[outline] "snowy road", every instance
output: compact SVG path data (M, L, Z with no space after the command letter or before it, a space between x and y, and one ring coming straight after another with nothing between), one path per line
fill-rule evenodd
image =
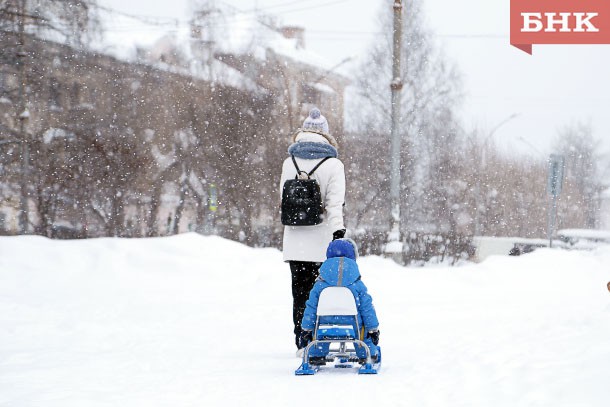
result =
M610 295L605 287L610 278L610 247L588 252L542 250L522 257L492 257L482 264L455 268L402 268L385 259L370 257L359 260L364 280L373 296L380 322L384 364L378 376L360 376L347 370L324 371L313 377L296 377L293 373L299 364L293 349L289 271L277 249L254 249L218 238L188 234L167 238L145 239L95 239L84 241L52 241L38 237L0 237L0 407L192 406L309 406L313 405L424 406L607 406L610 398Z

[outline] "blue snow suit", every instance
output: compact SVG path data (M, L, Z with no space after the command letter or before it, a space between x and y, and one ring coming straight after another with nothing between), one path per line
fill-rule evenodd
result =
M358 266L355 260L356 256L353 250L346 245L348 239L333 240L329 246L327 252L328 259L321 265L318 279L310 292L302 322L302 328L306 330L313 330L315 326L317 308L320 295L323 289L332 286L341 286L349 288L355 298L358 311L358 325L365 330L361 335L361 339L370 347L372 357L377 354L377 348L369 338L363 338L367 332L378 328L379 324L372 301L372 297L368 294L366 285L362 282ZM317 349L311 348L310 356L325 356L328 352L328 344L320 344ZM359 357L364 357L365 352L356 348ZM336 319L347 318L349 317L334 317ZM333 323L343 323L338 320Z

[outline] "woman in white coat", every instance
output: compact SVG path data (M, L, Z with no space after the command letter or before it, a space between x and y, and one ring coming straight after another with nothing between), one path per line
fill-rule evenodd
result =
M300 170L309 172L324 158L331 157L319 166L311 176L319 182L324 209L323 223L311 226L285 226L283 240L283 258L290 266L292 277L293 315L295 342L298 349L304 348L301 342L301 322L308 297L318 275L320 265L326 258L326 249L332 240L344 237L343 209L345 200L345 176L343 163L338 159L337 144L335 139L330 135L327 121L317 108L313 108L301 128L295 135L292 143L288 149L290 156L283 163L280 185L280 192L286 180L295 178L297 171L292 159L293 155Z

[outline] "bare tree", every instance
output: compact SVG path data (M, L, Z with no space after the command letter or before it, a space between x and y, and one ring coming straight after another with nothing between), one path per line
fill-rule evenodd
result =
M276 183L281 161L276 158L283 146L277 140L278 134L275 130L271 113L274 107L274 101L270 96L248 94L238 90L226 88L219 91L214 100L217 113L210 124L210 130L215 136L211 141L213 145L208 156L212 164L215 179L219 189L220 203L224 208L225 219L228 223L228 233L234 238L239 238L249 244L253 244L255 240L255 223L258 219L263 224L270 225L273 221L271 217L277 212Z
M0 30L18 32L20 21L24 24L26 33L33 34L46 39L50 39L76 47L81 47L100 34L100 23L97 14L97 0L77 0L73 1L61 0L0 0Z
M457 158L454 152L460 149L461 130L454 112L460 97L459 78L453 65L435 48L432 34L424 28L421 5L413 1L407 1L403 23L403 54L402 75L404 83L401 99L403 116L400 131L402 137L401 168L401 226L404 230L433 227L438 230L452 229L452 213L455 196L447 182ZM356 73L353 84L358 94L358 102L350 108L353 120L352 133L360 134L359 142L366 138L374 138L378 145L389 144L391 63L391 32L385 30L385 34L379 37ZM368 166L367 162L373 162L373 170L382 173L383 183L378 183L381 177L367 170L369 182L361 183L363 188L349 188L355 196L355 220L370 217L366 212L388 213L387 200L389 164L384 150L377 147L366 152L364 156L358 158L358 165ZM382 11L379 27L391 27L392 9L386 6ZM376 200L381 206L368 206L372 195L380 196ZM370 188L375 186L379 189L371 193Z

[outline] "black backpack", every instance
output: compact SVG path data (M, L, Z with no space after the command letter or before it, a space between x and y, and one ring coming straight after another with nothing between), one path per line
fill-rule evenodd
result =
M292 154L292 160L297 171L295 178L285 181L282 192L281 213L281 221L283 225L296 226L308 226L320 224L323 221L322 216L324 210L320 188L318 181L310 177L319 166L331 157L327 157L322 160L308 173L299 169L294 156Z

